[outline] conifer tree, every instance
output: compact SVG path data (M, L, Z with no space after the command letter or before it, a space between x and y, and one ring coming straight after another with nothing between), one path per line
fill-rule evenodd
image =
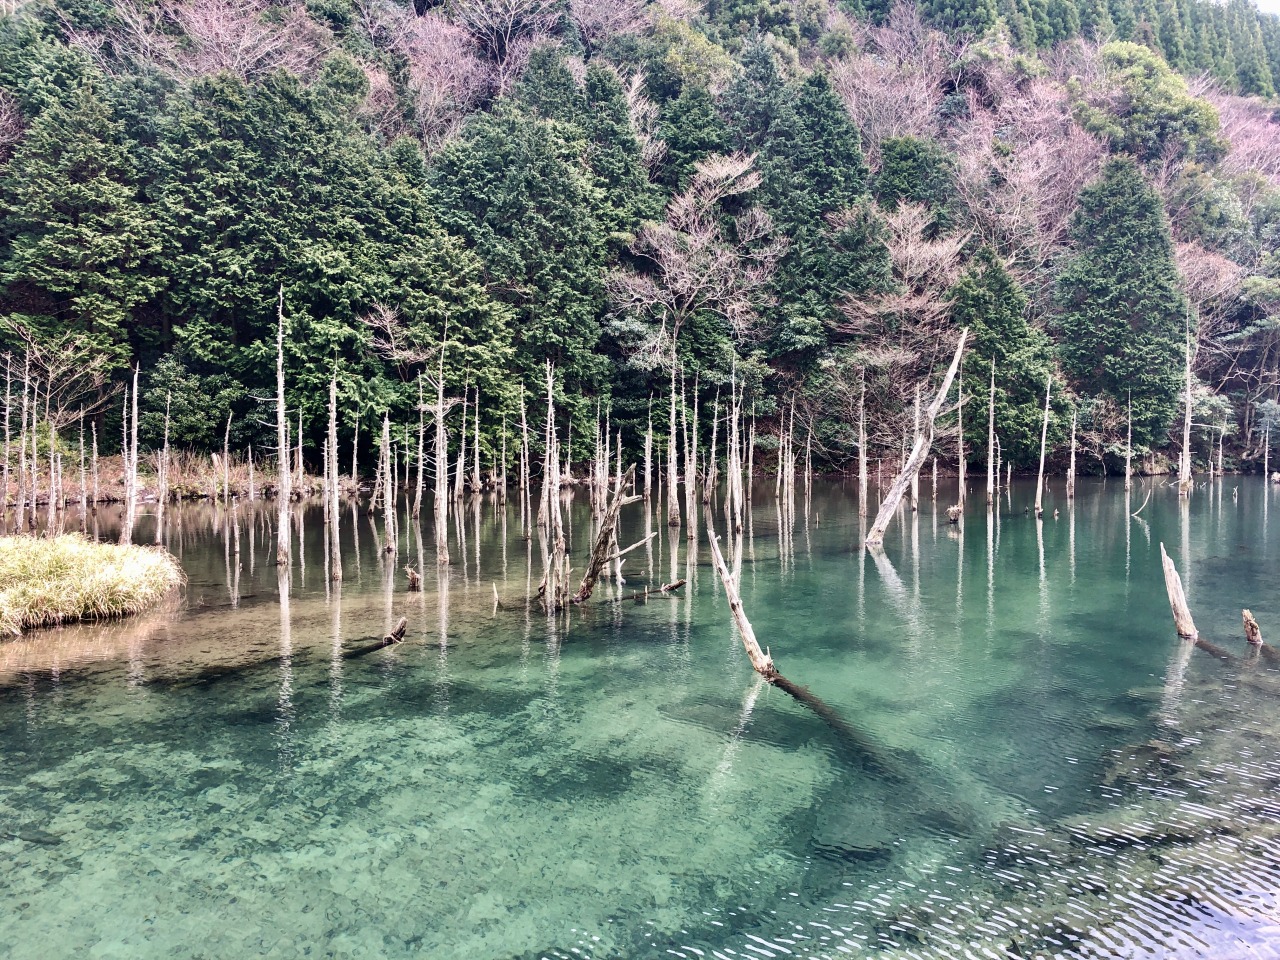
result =
M1107 394L1120 408L1132 397L1134 442L1145 445L1160 442L1177 411L1182 383L1188 304L1180 290L1169 224L1159 197L1145 181L1133 159L1121 156L1108 161L1099 180L1083 191L1071 231L1076 253L1059 278L1058 293L1061 306L1059 349L1064 369L1079 391L1088 395Z

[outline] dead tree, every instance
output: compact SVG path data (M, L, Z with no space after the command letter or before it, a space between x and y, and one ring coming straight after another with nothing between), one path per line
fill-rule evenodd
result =
M1178 489L1180 498L1189 498L1193 488L1191 461L1191 436L1193 400L1192 393L1191 358L1191 342L1188 334L1185 351L1185 406L1182 445L1180 460Z
M1046 397L1042 428L1042 433L1039 466L1035 504L1035 514L1037 518L1042 517L1043 513L1042 505L1044 468L1046 455L1047 433L1050 414L1050 398L1052 375L1046 377Z
M732 616L754 670L767 680L773 683L780 678L768 651L760 648L751 624L746 615L736 583L724 560L718 544L718 537L714 530L710 508L708 506L705 519L713 563L724 587Z
M990 390L989 399L989 417L986 500L988 507L993 506L994 501L996 481L995 448L995 362L994 355L991 362Z
M1263 646L1263 640L1259 624L1249 609L1243 609L1242 614L1243 624L1245 636L1248 643L1256 648Z
M911 477L920 467L927 456L933 440L935 420L947 396L960 364L968 332L966 327L961 333L954 356L936 396L924 414L921 430L917 436L912 450L903 468L886 493L870 530L864 542L868 546L882 543L885 532L910 482Z
M284 325L283 302L283 284L278 293L277 361L276 365L277 385L277 536L277 565L286 566L290 563L291 539L290 507L291 489L291 476L289 468L289 443L287 413L285 403L285 386L283 362Z
M1164 578L1176 630L1179 636L1193 641L1198 639L1198 634L1187 603L1181 579L1171 559L1167 554L1163 542L1160 546Z
M614 551L616 526L621 507L642 499L638 496L628 496L624 493L626 485L634 478L635 468L633 464L623 476L617 479L611 501L608 505L601 521L586 570L576 593L567 602L577 606L590 598L601 573L605 570L608 564L648 542L657 533L653 533L622 551Z
M328 451L326 460L327 478L327 498L326 507L330 530L329 538L330 560L330 580L339 581L343 578L340 539L340 490L338 466L337 413L337 383L336 363L332 372L329 395L329 417L327 437Z
M1077 435L1077 412L1073 409L1072 421L1070 455L1069 466L1066 485L1066 496L1069 501L1074 499L1075 493L1076 465Z

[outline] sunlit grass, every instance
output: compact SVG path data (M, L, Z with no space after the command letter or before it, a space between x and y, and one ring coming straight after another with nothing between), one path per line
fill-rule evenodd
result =
M115 618L137 613L159 601L185 580L178 561L161 548L93 542L75 533L50 539L30 537L0 537L0 634L18 634L27 629L78 620Z

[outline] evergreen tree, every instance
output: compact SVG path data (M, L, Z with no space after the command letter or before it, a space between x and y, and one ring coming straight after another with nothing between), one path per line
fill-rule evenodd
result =
M1182 384L1188 303L1180 290L1169 225L1160 198L1144 180L1136 164L1130 158L1114 158L1106 163L1101 178L1083 191L1071 231L1076 253L1059 278L1058 293L1061 306L1059 350L1065 371L1080 392L1089 395L1105 394L1123 410L1132 397L1134 441L1142 446L1160 443L1177 410Z
M727 131L716 109L714 99L705 87L698 85L686 85L678 97L663 108L659 133L666 146L659 183L670 192L678 192L686 185L695 165L707 156L727 149Z
M0 283L6 308L25 315L48 334L70 328L87 334L101 351L123 366L132 354L127 340L132 311L156 292L158 284L147 271L147 262L158 250L157 231L139 200L133 166L121 142L121 127L88 84L80 84L61 99L51 103L36 117L0 180L5 215L0 240Z
M903 201L923 204L933 212L935 229L944 230L953 220L954 177L953 162L949 154L936 142L908 136L887 139L881 143L881 168L873 183L873 192L882 205L892 209Z
M970 336L963 367L964 392L968 400L966 418L966 444L975 454L985 456L988 439L987 405L990 392L991 361L996 362L995 418L1003 459L1023 467L1035 462L1039 452L1046 378L1053 370L1051 347L1047 335L1027 323L1028 297L991 248L982 247L975 256L968 270L952 288L952 318L956 328L969 328ZM1055 437L1062 432L1060 416L1052 424Z

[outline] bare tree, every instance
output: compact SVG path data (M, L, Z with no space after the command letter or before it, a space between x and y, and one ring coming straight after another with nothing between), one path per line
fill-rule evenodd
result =
M456 132L467 115L489 92L494 81L491 67L484 59L477 38L466 29L431 11L419 18L409 10L397 10L386 18L392 29L389 48L404 57L407 68L406 86L413 103L418 135L428 150L434 150Z
M116 23L108 37L114 50L154 65L180 77L197 77L226 71L248 80L281 69L305 76L313 74L333 41L328 31L313 20L301 4L274 5L264 0L175 0L150 7L130 0L117 0ZM77 38L81 46L93 46L95 38L84 36Z
M450 18L470 34L484 55L494 66L498 89L506 91L523 70L532 49L552 35L560 15L560 4L555 0L450 0L447 7Z
M698 165L689 187L670 201L664 222L644 226L631 249L650 268L644 271L616 269L607 281L614 302L622 315L660 322L642 333L639 350L652 354L654 368L670 354L670 340L677 340L684 324L697 312L719 315L739 339L750 339L755 333L756 312L765 299L764 289L786 247L786 239L775 235L771 218L758 207L749 207L725 227L722 201L751 192L760 183L753 156L739 154L709 157Z
M0 165L6 161L21 138L23 133L23 127L21 115L16 102L12 96L0 90Z
M568 9L569 19L577 29L585 48L588 59L598 44L611 37L639 32L648 22L644 0L569 0Z

